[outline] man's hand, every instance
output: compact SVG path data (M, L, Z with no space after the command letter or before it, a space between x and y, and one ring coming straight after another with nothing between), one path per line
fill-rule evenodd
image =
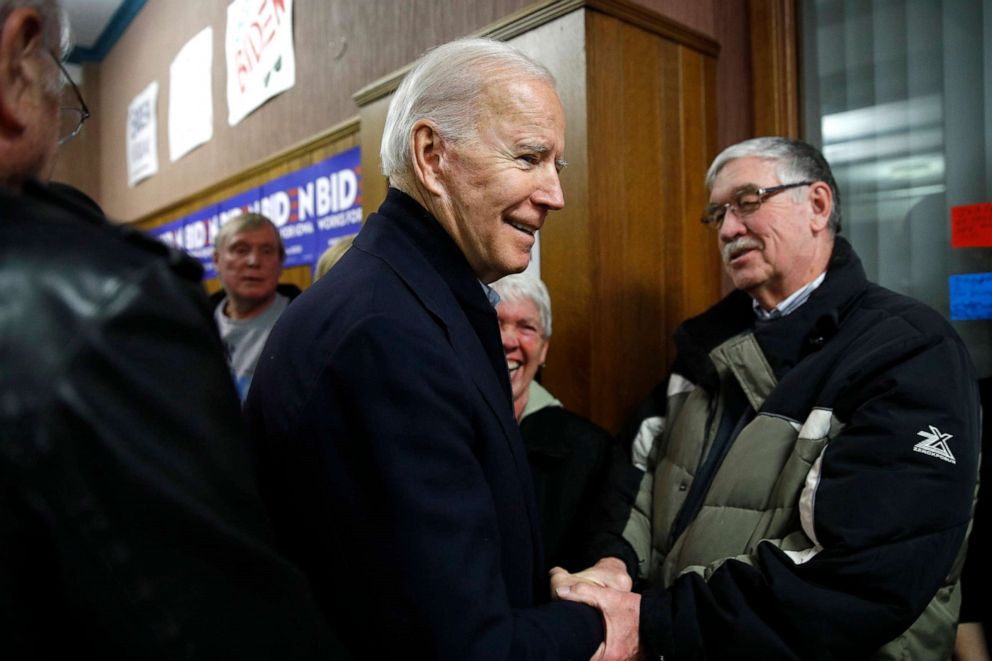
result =
M641 596L635 593L620 591L605 587L599 587L586 582L560 587L557 591L557 598L587 604L600 610L603 616L606 633L606 638L590 661L636 661L641 658L639 647L639 619Z
M989 661L990 655L982 623L978 622L959 623L957 630L954 653L954 660L959 661Z
M594 566L573 574L560 567L555 567L550 570L552 598L558 598L557 592L560 588L573 586L578 583L587 583L595 586L609 588L623 592L630 592L632 585L632 580L627 571L625 563L617 557L601 558Z

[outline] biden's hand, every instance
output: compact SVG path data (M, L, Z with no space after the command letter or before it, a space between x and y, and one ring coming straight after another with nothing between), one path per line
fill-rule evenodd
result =
M590 661L638 661L641 657L639 645L639 620L641 595L627 591L620 591L606 587L597 586L587 582L582 582L567 586L562 586L556 591L559 599L583 603L599 609L602 613L606 635L605 640Z
M572 586L579 583L585 583L600 587L605 587L624 592L629 592L632 587L632 580L623 561L615 557L601 558L594 566L580 572L571 573L560 567L555 567L550 570L552 598L557 598L557 589Z

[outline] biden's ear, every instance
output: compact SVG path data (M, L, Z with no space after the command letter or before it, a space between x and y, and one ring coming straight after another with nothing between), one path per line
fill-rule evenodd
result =
M415 124L411 133L411 143L413 167L415 177L419 186L433 196L440 197L445 194L445 187L443 181L443 174L444 160L446 156L446 145L444 140L437 131L433 123L425 119L421 119Z
M10 11L0 28L0 129L4 134L19 133L27 126L30 120L29 113L37 111L35 86L45 84L44 62L42 57L44 50L44 24L37 10L23 7Z
M821 181L817 181L810 186L810 195L809 199L812 212L812 227L815 232L819 232L828 228L834 202L832 188L825 182Z

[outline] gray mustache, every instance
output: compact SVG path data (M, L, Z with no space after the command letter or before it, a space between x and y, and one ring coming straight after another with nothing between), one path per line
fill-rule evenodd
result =
M721 252L724 263L728 263L734 253L743 250L754 249L763 250L764 246L762 242L752 237L739 237L721 247Z

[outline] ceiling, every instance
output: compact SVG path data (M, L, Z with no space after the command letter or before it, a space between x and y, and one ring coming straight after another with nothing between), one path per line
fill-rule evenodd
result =
M144 5L146 0L61 0L61 4L69 17L72 33L73 50L68 57L69 61L77 63L102 60Z

